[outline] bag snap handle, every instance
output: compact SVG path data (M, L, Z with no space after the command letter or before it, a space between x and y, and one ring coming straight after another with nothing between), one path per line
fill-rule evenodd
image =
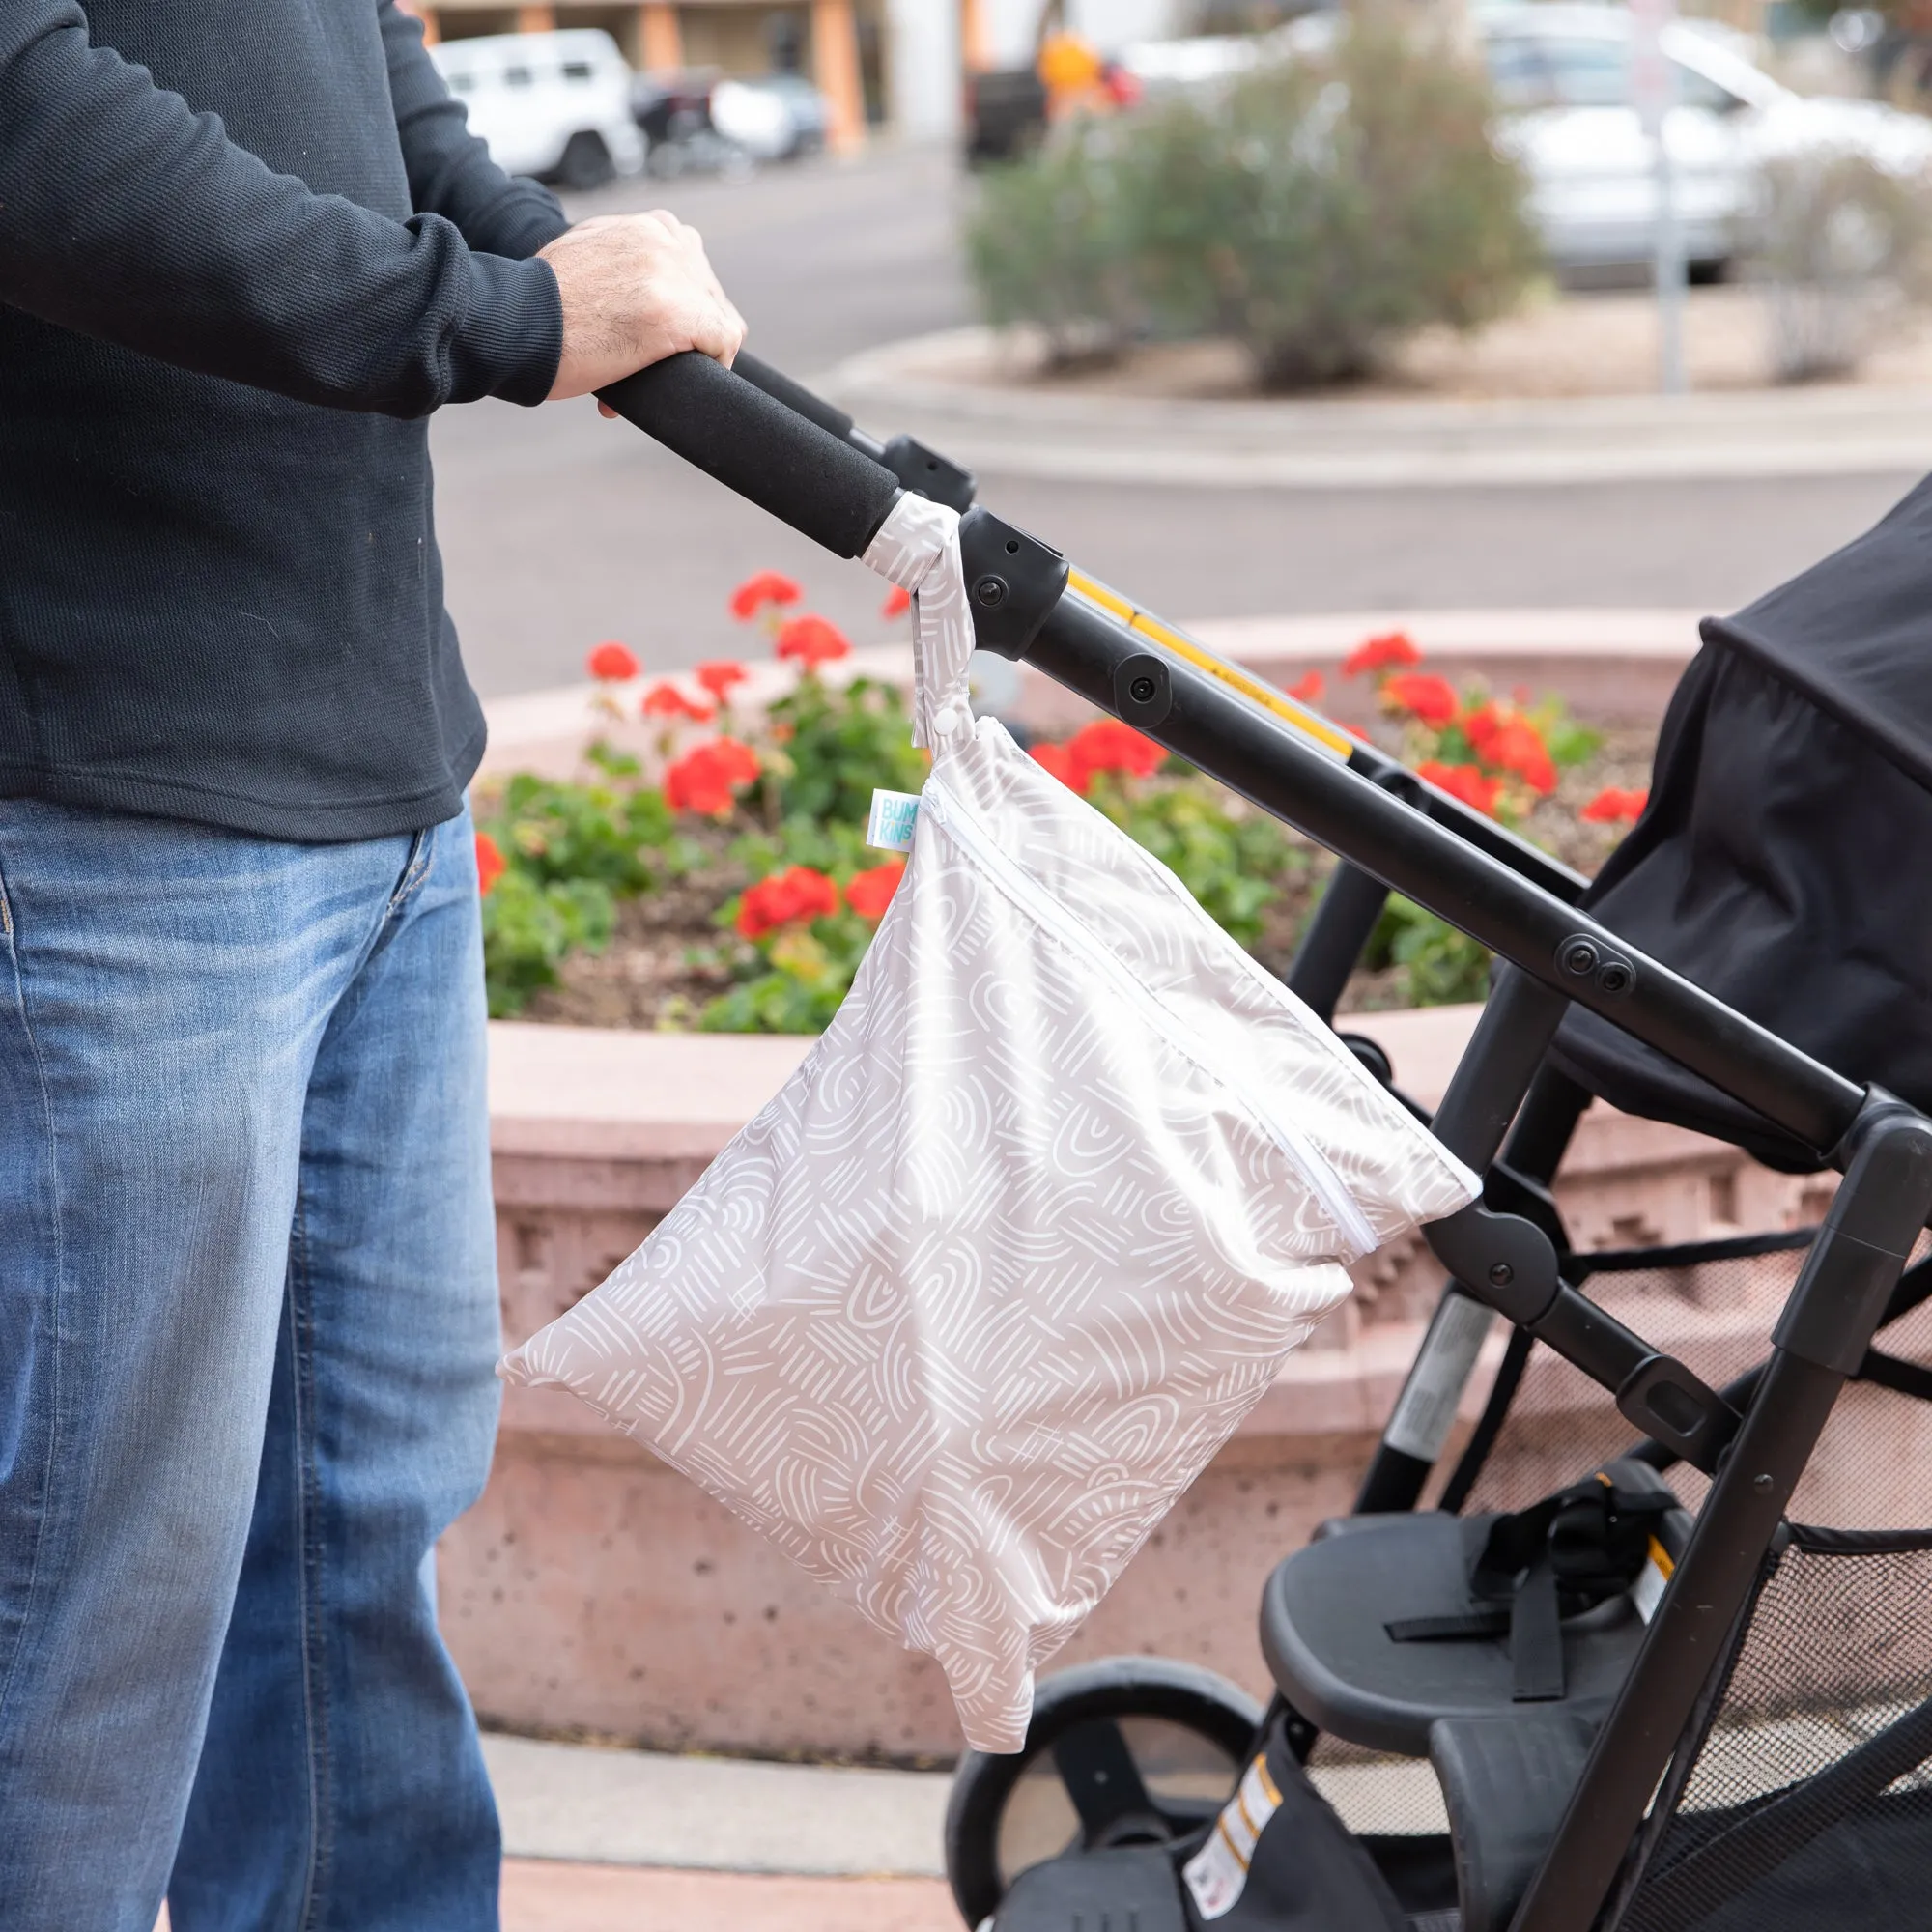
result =
M934 752L973 731L968 672L975 640L955 510L909 493L901 494L864 554L865 564L912 594L914 602L914 681L912 744Z

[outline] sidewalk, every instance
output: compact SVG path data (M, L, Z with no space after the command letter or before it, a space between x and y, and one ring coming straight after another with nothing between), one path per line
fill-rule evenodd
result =
M716 1927L744 1932L962 1932L943 1878L942 1823L951 1779L947 1775L768 1763L567 1746L490 1733L483 1741L504 1829L503 1932L688 1932Z
M482 1742L503 1827L502 1932L963 1932L943 1874L942 1825L951 1779L948 1774L782 1764L555 1744L486 1732Z
M939 1878L943 1873L942 1832L950 1775L779 1763L563 1745L486 1733L483 1747L501 1814L506 1857L617 1866L672 1867L804 1878Z
M1923 470L1932 461L1932 388L1839 384L1662 395L1548 397L1520 400L1387 399L1179 400L1078 394L959 380L950 372L984 351L988 331L958 328L896 343L854 356L810 382L877 434L907 431L984 475L1231 489L1284 487L1364 489L1576 484L1672 479L1857 474Z
M512 1860L505 1862L502 1892L502 1932L964 1932L943 1881L924 1879L817 1879L544 1863Z

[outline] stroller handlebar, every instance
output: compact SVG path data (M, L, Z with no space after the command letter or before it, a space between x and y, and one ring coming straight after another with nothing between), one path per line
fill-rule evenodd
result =
M897 477L815 418L700 353L684 351L598 391L600 401L675 453L839 557L863 555L901 491Z
M892 471L904 489L949 506L964 516L977 500L977 482L972 472L911 436L898 434L881 443L859 428L850 415L811 390L747 352L740 352L732 369L777 402L823 429Z
M741 351L732 365L733 372L794 412L807 418L841 440L853 441L855 429L853 417L748 351ZM855 442L853 446L864 448L864 443Z

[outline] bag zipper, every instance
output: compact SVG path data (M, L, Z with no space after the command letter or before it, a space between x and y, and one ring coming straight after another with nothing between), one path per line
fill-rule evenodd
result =
M1228 1091L1310 1185L1337 1227L1362 1255L1373 1251L1379 1242L1355 1200L1325 1157L1299 1128L1275 1112L1243 1079L1217 1065L1203 1040L1085 925L1008 855L967 804L945 783L936 769L926 780L922 808L963 846L1018 907L1076 955L1095 967L1166 1042Z

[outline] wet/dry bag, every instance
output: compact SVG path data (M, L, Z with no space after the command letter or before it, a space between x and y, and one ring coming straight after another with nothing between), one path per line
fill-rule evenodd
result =
M905 497L866 558L917 597L915 737L933 751L905 874L837 1018L787 1083L605 1284L506 1359L510 1380L567 1388L698 1484L894 1637L940 1662L973 1747L1019 1749L1030 1719L1034 1672L1090 1614L1143 1541L1269 1386L1284 1357L1350 1289L1344 1264L1473 1198L1477 1183L1300 1003L1216 926L1174 875L968 706L972 639L952 511Z

